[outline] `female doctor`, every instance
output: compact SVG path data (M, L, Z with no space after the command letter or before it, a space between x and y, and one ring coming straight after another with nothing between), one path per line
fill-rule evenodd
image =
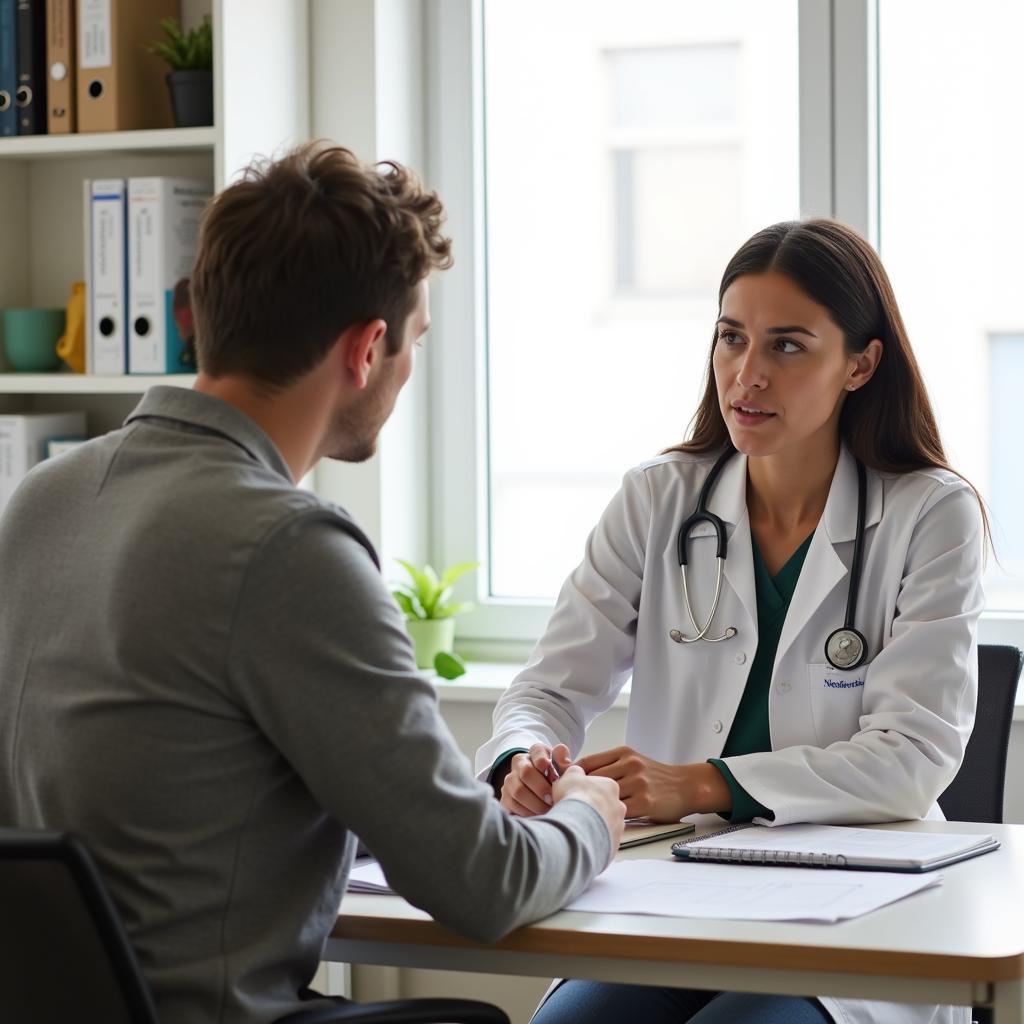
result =
M732 258L722 278L706 386L688 441L630 471L588 540L583 561L564 583L545 636L495 709L493 737L479 750L477 766L513 814L542 815L551 803L550 777L579 753L589 722L609 708L626 680L633 675L625 745L576 760L585 771L617 779L628 814L669 822L699 811L770 825L804 822L853 824L942 816L935 801L957 772L973 724L976 694L976 625L983 603L980 580L986 519L974 488L948 467L929 401L888 278L874 250L852 230L834 221L817 220L774 225L754 235ZM969 1021L967 1009L646 988L567 980L541 1006L534 1024L636 1020L728 1024L958 1024Z

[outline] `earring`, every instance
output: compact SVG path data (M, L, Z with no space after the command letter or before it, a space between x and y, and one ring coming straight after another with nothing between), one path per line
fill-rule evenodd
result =
M847 390L852 392L857 390L857 386L853 384L848 384L846 387Z

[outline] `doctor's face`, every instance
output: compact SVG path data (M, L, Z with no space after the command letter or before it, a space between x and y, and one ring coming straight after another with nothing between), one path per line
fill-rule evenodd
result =
M839 414L846 389L852 378L857 359L846 354L843 334L826 309L809 298L790 278L774 272L739 276L723 294L713 365L720 407L733 444L741 452L755 457L837 443Z

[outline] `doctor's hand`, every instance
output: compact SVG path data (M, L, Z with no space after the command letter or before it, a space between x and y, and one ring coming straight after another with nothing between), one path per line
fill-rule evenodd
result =
M514 755L502 785L499 799L502 806L511 813L521 816L531 816L545 813L553 803L552 784L570 762L569 748L562 743L550 748L538 742L532 746L528 752Z
M611 750L586 756L575 762L590 776L608 777L618 782L620 797L625 803L628 817L647 817L656 822L673 822L692 813L719 813L731 811L732 805L731 792L721 772L711 764L670 765L653 760L628 747L619 747Z

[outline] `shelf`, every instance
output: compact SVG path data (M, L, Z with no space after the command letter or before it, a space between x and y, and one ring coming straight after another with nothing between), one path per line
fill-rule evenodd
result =
M155 385L166 385L191 388L196 376L188 374L117 376L102 376L66 373L9 373L0 373L0 395L5 394L140 394Z
M216 138L216 128L212 127L181 128L95 133L76 133L60 135L41 135L0 139L0 160L8 159L27 160L41 158L75 158L83 156L106 156L112 154L191 153L207 150L212 153Z

